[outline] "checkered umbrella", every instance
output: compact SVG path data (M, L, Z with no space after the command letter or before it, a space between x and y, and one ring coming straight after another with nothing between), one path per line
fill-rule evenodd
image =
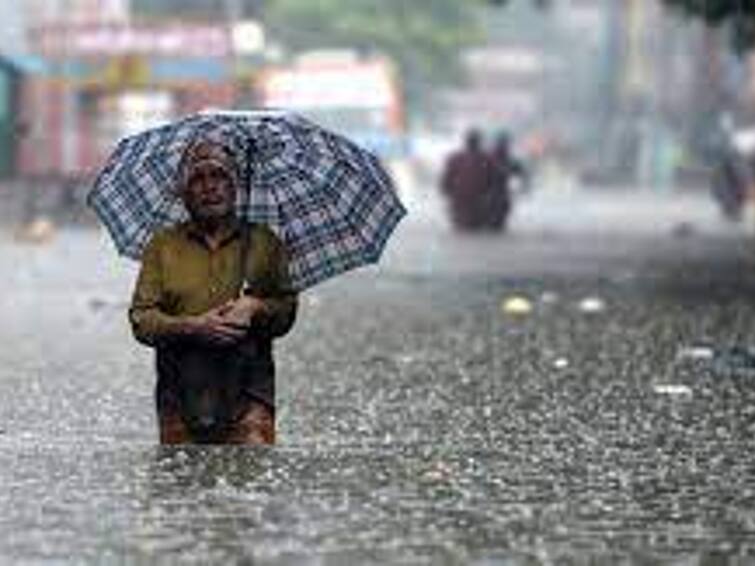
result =
M217 141L234 151L241 188L238 192L237 215L248 222L268 224L281 238L287 246L293 285L303 289L348 270L378 261L387 240L406 212L396 194L393 184L376 157L345 138L296 115L277 112L216 112L199 114L125 138L117 145L95 182L86 200L107 228L121 254L138 259L155 230L189 218L177 191L180 175L180 162L185 148L196 139Z

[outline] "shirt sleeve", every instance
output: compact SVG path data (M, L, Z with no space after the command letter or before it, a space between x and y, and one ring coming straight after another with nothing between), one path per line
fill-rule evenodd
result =
M262 253L267 256L259 263L265 266L262 272L255 275L247 292L263 301L266 307L266 313L254 321L251 328L251 333L256 336L271 338L276 338L285 335L291 328L295 322L298 306L298 296L292 286L289 273L288 255L281 240L270 231L265 228L263 237L252 238L253 242L262 247L252 251L252 255Z
M180 317L172 316L164 312L163 307L164 297L163 268L161 258L162 241L157 235L147 246L141 258L141 267L134 290L129 311L129 318L134 336L139 342L149 346L156 346L158 342L169 337L175 333Z

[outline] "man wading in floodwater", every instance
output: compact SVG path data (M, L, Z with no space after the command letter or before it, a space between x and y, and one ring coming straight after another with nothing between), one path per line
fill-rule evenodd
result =
M184 152L182 164L181 198L190 217L189 221L156 233L143 254L141 268L133 295L129 316L136 339L156 349L157 380L156 401L161 444L192 443L269 444L275 442L275 375L272 342L291 328L296 317L297 297L289 284L287 259L283 244L270 229L261 225L246 225L236 219L234 209L238 178L235 161L229 150L213 142L200 141L193 144Z

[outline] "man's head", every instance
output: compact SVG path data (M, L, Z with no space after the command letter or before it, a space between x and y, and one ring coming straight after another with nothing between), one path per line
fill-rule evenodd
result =
M468 151L476 152L481 150L482 144L482 137L481 132L477 129L470 129L465 136L465 146Z
M234 209L237 186L236 168L231 151L222 145L209 141L201 140L193 143L185 150L181 163L182 180L180 189L183 202L192 219L202 222L224 219L232 215Z

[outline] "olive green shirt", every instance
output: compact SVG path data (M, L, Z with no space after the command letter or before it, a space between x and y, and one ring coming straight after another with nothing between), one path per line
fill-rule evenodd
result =
M228 230L217 249L211 249L194 225L188 222L157 232L143 253L141 268L133 294L129 315L135 337L141 342L154 347L164 338L169 338L181 317L197 315L237 297L242 284L241 266L242 240L240 227L234 227ZM253 224L248 226L246 277L247 293L264 300L268 314L252 326L249 336L265 339L271 339L286 333L294 322L298 297L290 286L287 257L283 244L268 227Z

